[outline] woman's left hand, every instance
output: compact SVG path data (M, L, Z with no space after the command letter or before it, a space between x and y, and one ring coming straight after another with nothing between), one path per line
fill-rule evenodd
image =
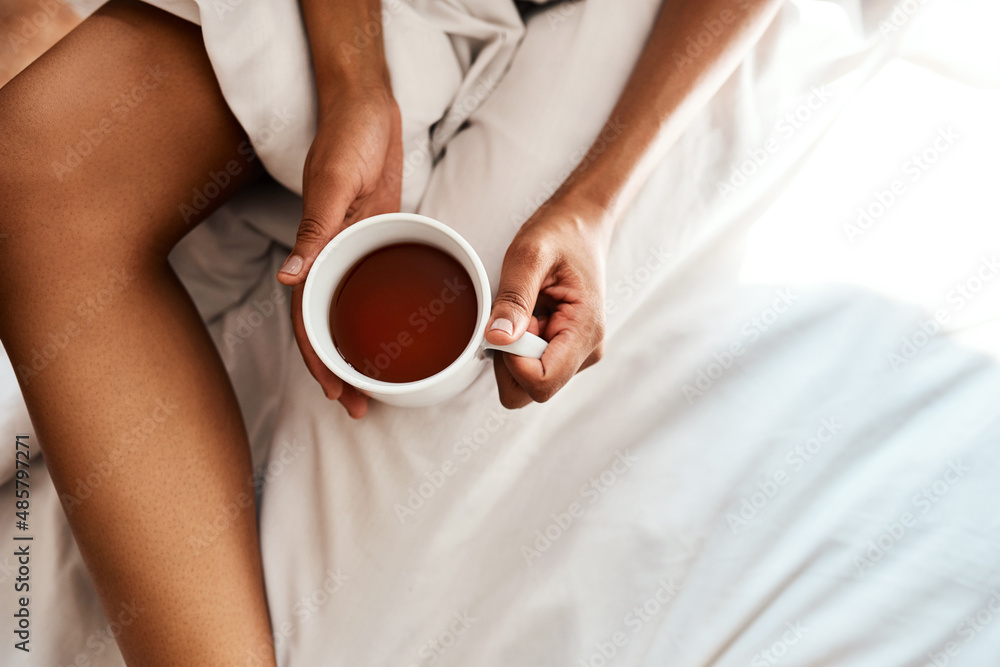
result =
M486 335L491 344L507 344L519 339L525 331L539 335L550 343L540 359L531 359L498 352L493 361L501 402L507 409L520 408L532 402L546 402L576 374L602 358L605 327L604 299L606 258L611 228L605 211L571 196L561 197L557 195L531 217L516 234L506 253Z

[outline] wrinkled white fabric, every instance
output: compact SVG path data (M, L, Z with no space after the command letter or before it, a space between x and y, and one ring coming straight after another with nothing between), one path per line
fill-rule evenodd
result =
M501 81L524 33L524 25L512 0L459 0L448 2L429 0L386 0L380 16L356 30L352 39L340 47L361 54L381 28L394 91L403 119L404 150L407 157L402 209L414 210L430 176L432 162L439 157L444 146ZM246 131L264 165L278 181L301 195L303 164L316 127L316 97L308 46L297 0L269 0L260 3L241 0L145 0L151 4L201 25L208 53L229 106Z

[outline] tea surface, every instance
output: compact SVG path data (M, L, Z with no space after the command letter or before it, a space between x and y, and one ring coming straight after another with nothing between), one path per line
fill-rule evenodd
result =
M401 383L425 379L445 369L460 356L473 336L478 312L478 303L473 283L468 273L456 259L440 249L421 243L402 243L387 246L371 252L356 263L344 276L334 293L330 309L330 328L336 348L351 366L368 377L382 381Z

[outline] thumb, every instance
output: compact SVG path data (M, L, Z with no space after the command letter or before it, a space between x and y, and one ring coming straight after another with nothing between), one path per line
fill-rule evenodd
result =
M487 327L486 338L491 344L504 345L519 339L527 330L542 283L549 270L548 264L542 260L537 250L529 248L510 246L504 260L498 288Z
M277 278L283 285L294 286L303 282L319 253L326 245L342 228L350 201L344 201L343 195L339 196L333 187L323 187L317 191L305 193L303 216L299 226L295 243L291 252L280 269Z

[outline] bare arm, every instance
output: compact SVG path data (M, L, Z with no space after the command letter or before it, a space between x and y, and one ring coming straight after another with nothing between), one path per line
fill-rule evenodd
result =
M306 161L303 181L304 213L294 248L277 276L282 283L293 287L292 311L293 327L304 361L330 400L339 400L353 418L364 416L368 398L342 382L321 362L308 341L301 318L302 287L313 262L327 242L349 224L373 215L399 210L402 163L401 121L397 104L393 98L383 48L380 0L301 0L302 8L310 41L319 105L318 130ZM357 35L373 36L358 42Z
M614 227L650 174L697 113L711 99L762 34L780 6L782 0L665 0L648 42L604 128L618 135L615 141L594 146L549 201L522 226L506 254L487 338L498 345L516 340L527 330L543 335L551 344L540 361L503 354L495 357L495 369L501 400L507 408L548 400L576 373L601 359L604 333L604 261ZM704 31L709 21L718 32L695 59L686 54L687 39ZM535 314L539 295L556 306Z
M321 113L336 103L339 96L350 87L365 88L377 93L385 93L389 88L389 79L384 53L381 19L381 0L356 0L332 2L328 0L302 0L301 5L308 36ZM358 28L364 36L375 35L362 42L358 42Z
M778 0L665 0L651 36L609 120L626 128L619 138L607 146L602 141L600 154L588 156L589 167L570 176L566 186L557 196L585 199L605 211L604 219L597 221L609 230L621 216L641 187L694 117L716 93L760 37L782 3ZM695 59L687 54L688 39L706 31L709 21L717 31L720 25L724 30L710 42Z

